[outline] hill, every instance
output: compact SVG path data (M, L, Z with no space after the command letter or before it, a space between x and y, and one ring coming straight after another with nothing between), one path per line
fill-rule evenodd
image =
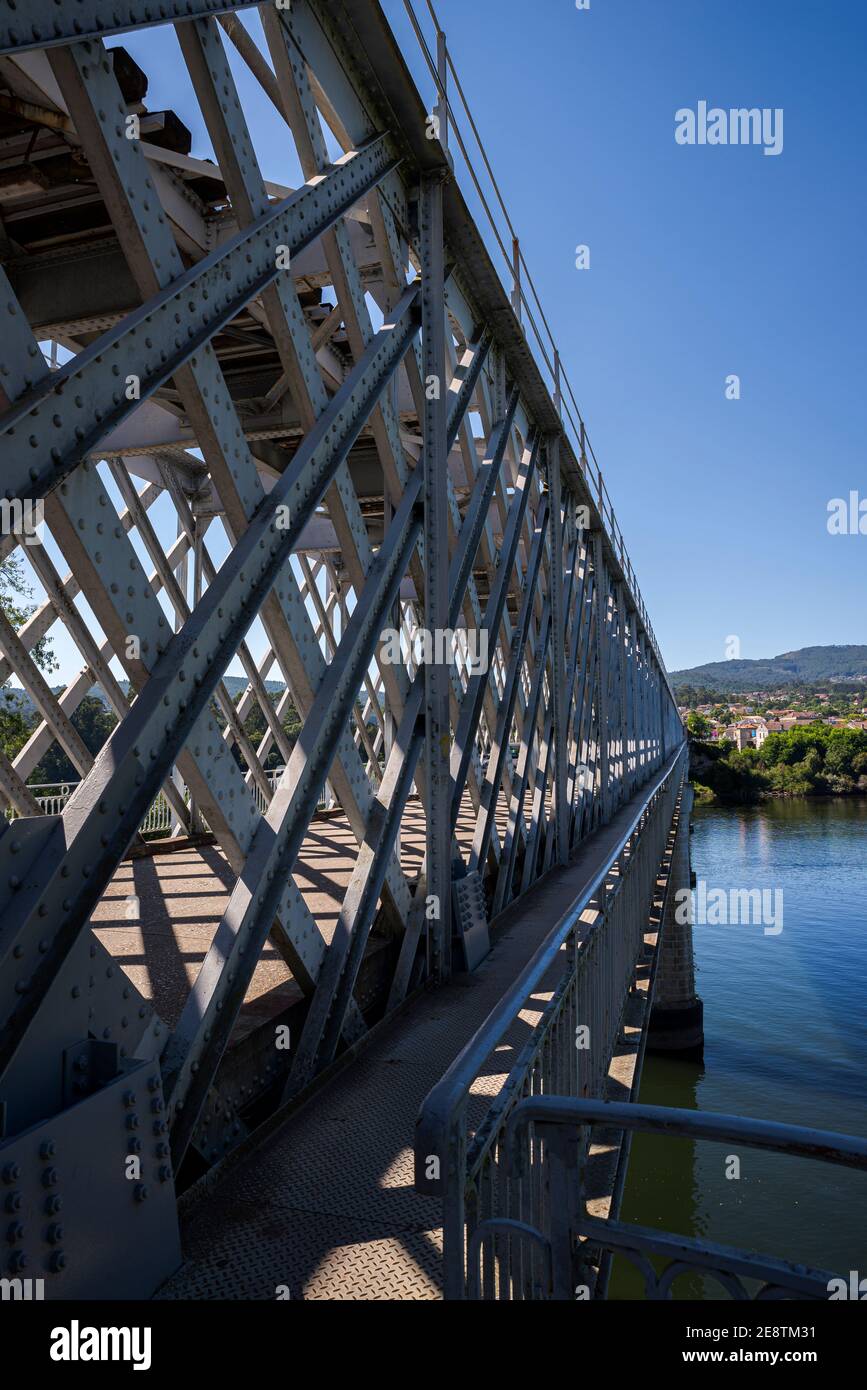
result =
M772 658L755 660L737 659L709 663L689 669L669 673L672 685L702 686L722 691L739 692L775 690L783 686L857 680L867 681L867 645L847 645L843 646L815 646L785 653Z
M2 688L2 698L8 706L15 707L27 718L34 718L37 712L36 707L29 693L21 687L8 685ZM224 684L232 700L237 700L238 696L248 685L247 677L230 675L224 678ZM269 694L281 694L286 688L283 682L273 680L265 680L264 685ZM98 699L108 708L108 701L100 687L94 685L88 693ZM129 690L129 682L124 678L117 682L126 695ZM64 685L56 685L51 688L53 693L59 696L64 689Z

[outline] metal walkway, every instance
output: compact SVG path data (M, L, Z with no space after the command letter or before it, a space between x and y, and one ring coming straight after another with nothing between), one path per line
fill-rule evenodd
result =
M449 983L414 1000L347 1069L330 1082L274 1134L243 1157L217 1185L209 1185L182 1216L184 1267L156 1296L165 1298L270 1299L280 1296L301 1299L430 1299L442 1297L442 1210L439 1200L419 1195L414 1188L413 1130L420 1105L571 905L586 890L627 825L634 808L629 805L585 843L567 868L557 867L495 923L492 953L473 974L454 977ZM478 1127L554 990L564 967L562 959L550 968L544 987L527 1004L475 1090L472 1123Z
M91 919L95 938L167 1025L175 1026L231 896L235 875L218 845L194 845L180 839L169 852L138 855L121 863ZM360 850L346 816L339 810L311 820L292 875L307 911L327 943L331 943ZM275 943L268 942L260 955L230 1040L230 1049L255 1026L277 1017L305 995ZM409 883L416 882L425 854L424 807L413 797L404 808L399 839L400 862ZM475 823L471 799L466 795L456 824L455 839L464 854L470 853ZM498 818L504 829L505 812Z

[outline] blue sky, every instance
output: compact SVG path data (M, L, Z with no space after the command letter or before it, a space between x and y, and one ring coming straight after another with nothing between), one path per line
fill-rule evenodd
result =
M602 465L668 668L724 659L727 636L739 636L742 657L761 657L812 644L867 642L867 536L827 534L827 503L856 489L867 499L864 443L865 301L864 245L867 120L863 98L867 5L796 0L591 0L591 10L578 12L572 0L439 0L438 14ZM775 158L751 146L687 147L674 143L675 111L705 99L710 106L784 109L784 148ZM385 8L401 35L408 34L402 0L387 0ZM578 243L590 246L590 270L573 269ZM741 377L741 399L725 400L725 377Z
M438 0L438 13L593 440L669 670L725 657L727 638L738 637L742 657L763 657L810 644L867 642L865 598L866 535L830 536L826 526L829 500L867 489L863 443L865 280L863 258L867 124L862 93L867 6L838 0L832 6L800 0L593 0L587 12L568 0ZM759 147L683 147L674 140L675 112L702 100L712 107L783 108L784 151L770 158ZM119 38L150 75L149 108L173 107L193 130L195 156L211 153L175 38L166 28ZM298 167L265 99L233 55L233 65L267 178L297 183ZM400 0L384 2L426 101L434 94ZM81 664L66 640L57 643L64 680ZM724 381L732 373L741 379L741 399L726 400ZM590 270L575 269L577 244L590 247Z

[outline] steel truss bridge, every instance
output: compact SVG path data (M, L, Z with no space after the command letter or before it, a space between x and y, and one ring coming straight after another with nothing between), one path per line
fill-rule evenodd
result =
M0 3L1 561L23 566L39 600L21 624L0 615L1 678L21 684L39 717L20 752L0 760L0 1194L7 1216L2 1275L45 1280L46 1297L311 1297L562 1296L575 1280L575 1250L546 1233L545 1169L572 1211L571 1166L598 1114L586 1098L631 1094L671 883L689 873L683 729L623 538L555 347L540 330L518 242L505 285L455 175L455 75L441 32L429 54L436 108L428 110L376 0L293 0L291 7L215 0L4 0ZM197 158L180 115L147 107L148 76L123 46L123 34L146 26L184 59L180 109L195 109L213 156ZM38 800L31 774L56 744L78 773L56 805ZM95 686L117 723L94 755L73 718ZM42 668L43 639L63 631L82 669L59 691ZM600 1172L586 1193L616 1212L617 1173ZM559 1138L530 1140L528 1177L511 1148L535 1124ZM156 846L144 840L158 803L168 832ZM762 1267L765 1284L794 1287L790 1268ZM600 1245L599 1221L582 1235L583 1267ZM561 1098L561 1111L523 1113L534 1096ZM732 1284L746 1271L730 1255L714 1257ZM836 1147L833 1161L864 1163L863 1147ZM609 1247L649 1248L611 1226ZM587 1022L593 1044L577 1052L575 1030Z

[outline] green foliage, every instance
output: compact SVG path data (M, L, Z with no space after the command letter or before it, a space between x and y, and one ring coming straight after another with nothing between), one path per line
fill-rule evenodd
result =
M715 703L719 698L719 688L701 685L696 686L690 683L673 683L673 692L678 705L693 708L698 705Z
M747 749L739 753L731 743L723 743L713 750L702 745L701 782L722 800L754 800L764 796L841 795L867 791L867 730L840 728L816 723L808 726L770 735L760 749Z
M18 554L14 553L0 564L0 609L14 629L19 630L35 611L35 606L32 602L32 592L29 587L22 559ZM50 639L46 636L41 639L32 650L33 659L43 672L48 673L58 669L58 663L50 647Z
M828 681L853 683L867 679L867 646L860 645L809 647L764 660L735 659L709 663L686 670L671 673L672 687L694 687L713 690L708 700L696 701L702 703L713 701L723 691L761 691Z
M709 736L711 727L709 721L703 716L692 711L687 718L687 725L688 731L693 737L703 739Z
M117 723L116 715L97 697L88 695L81 702L71 717L71 721L91 754L95 757L109 737ZM81 775L56 741L42 758L29 781L34 784L42 784L80 780Z
M254 748L258 748L269 726L263 711L256 700L244 721L244 729ZM289 742L293 748L301 729L303 721L293 704L289 702L283 712L281 724ZM265 770L269 771L283 764L284 759L277 745L273 742L264 764ZM220 729L225 730L226 718L215 703L210 710ZM246 763L237 744L232 744L232 752L239 767L246 772ZM284 692L280 690L267 690L268 698L275 709ZM239 689L233 701L237 706L245 690L245 686Z
M9 761L13 761L27 741L36 721L32 715L28 718L20 707L17 701L8 689L3 689L0 693L0 748Z
M0 611L17 632L31 616L35 610L22 559L18 554L14 553L0 563ZM0 691L0 749L11 762L26 743L37 722L37 717L33 712L27 713L10 687L6 685ZM59 668L47 636L41 639L32 650L33 659L43 672L48 673Z
M713 791L708 787L699 782L693 782L692 784L695 800L698 804L711 804L716 800Z

